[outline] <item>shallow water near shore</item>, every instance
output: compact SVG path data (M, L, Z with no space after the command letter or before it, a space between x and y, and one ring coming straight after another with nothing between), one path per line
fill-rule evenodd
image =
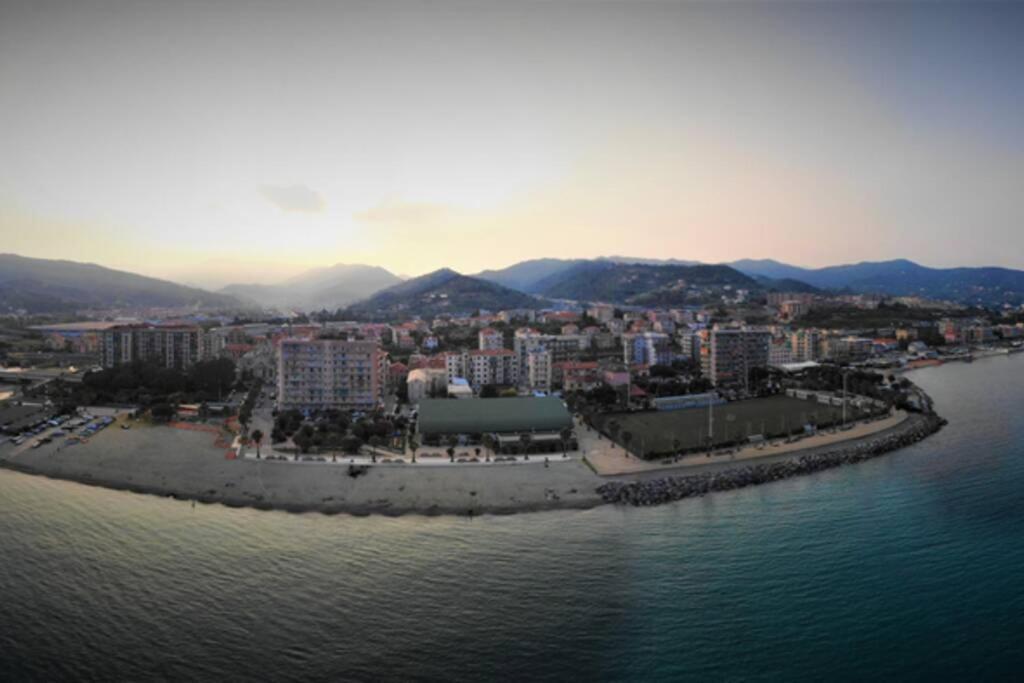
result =
M922 443L862 464L655 508L615 507L471 519L447 517L355 518L225 508L123 493L0 470L0 680L77 679L474 680L483 678L673 680L686 676L714 679L1010 678L1024 662L1019 635L1024 625L1024 592L1018 575L1024 564L1024 381L1024 354L916 371L912 378L932 395L948 426Z

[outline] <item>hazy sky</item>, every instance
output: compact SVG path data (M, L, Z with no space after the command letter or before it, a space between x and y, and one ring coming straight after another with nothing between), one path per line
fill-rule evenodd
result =
M930 265L1024 265L1024 4L707 3L513 2L129 2L0 0L0 251L83 260L211 286L231 281L271 281L310 266L344 262L374 263L408 275L449 266L468 273L532 257L624 255L721 261L764 256L808 266L905 256Z

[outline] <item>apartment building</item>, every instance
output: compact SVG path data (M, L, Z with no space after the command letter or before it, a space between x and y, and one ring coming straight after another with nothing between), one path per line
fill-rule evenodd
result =
M504 348L504 336L502 332L489 327L481 329L478 333L478 348L481 350L492 350Z
M793 362L805 362L818 360L820 356L820 351L821 339L819 331L811 328L797 331L791 333L790 338L791 358Z
M750 328L731 328L709 330L709 343L702 348L702 367L704 374L715 386L732 385L745 385L749 378L749 372L755 368L766 368L768 364L771 340L771 332Z
M521 328L516 331L513 341L513 349L519 359L520 368L526 369L527 356L530 351L543 349L549 351L552 357L552 362L561 362L577 359L580 353L588 349L591 337L583 334L571 335L545 335L531 328Z
M534 348L527 353L526 372L526 386L533 391L550 391L553 377L553 355L550 350L543 348Z
M623 361L627 366L636 364L653 365L670 365L672 361L671 340L670 335L659 332L643 332L645 333L623 335Z
M519 383L520 367L517 356L513 350L496 348L447 353L444 357L449 383L453 383L458 378L465 378L473 388L478 389L487 384L508 385L515 385Z
M847 361L864 359L871 355L875 344L872 339L850 336L844 337L828 337L823 344L824 356L832 360Z
M278 405L280 409L318 410L329 409L352 410L367 410L376 407L382 399L385 388L385 366L387 357L377 341L319 338L289 338L281 341L278 351Z
M100 339L101 364L106 368L139 360L155 362L168 368L184 369L205 358L204 351L208 346L204 343L205 334L201 327L180 325L166 326L145 325L116 326L102 332Z

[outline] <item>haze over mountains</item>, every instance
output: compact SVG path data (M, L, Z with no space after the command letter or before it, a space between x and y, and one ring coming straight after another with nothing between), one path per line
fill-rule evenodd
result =
M0 312L23 310L35 313L72 313L77 310L92 309L170 307L191 307L197 309L240 307L239 301L233 297L158 279L106 268L99 265L69 261L29 258L11 254L0 254Z
M401 278L380 267L355 264L337 264L328 267L313 269L278 284L267 285L259 284L235 284L224 287L221 292L265 307L292 308L303 310L335 309L368 297L381 290L402 282Z
M545 299L568 299L654 306L683 304L687 287L790 291L842 291L931 298L986 305L1024 303L1024 271L994 267L938 269L923 266L904 259L808 269L770 260L749 259L714 265L675 260L633 259L619 256L596 259L534 259L469 276L445 268L407 281L381 267L344 263L312 270L276 284L235 284L214 292L91 264L1 254L0 259L0 312L27 311L33 313L66 314L85 309L180 307L202 310L336 310L343 307L361 316L384 315L413 311L424 315L444 311L536 307Z

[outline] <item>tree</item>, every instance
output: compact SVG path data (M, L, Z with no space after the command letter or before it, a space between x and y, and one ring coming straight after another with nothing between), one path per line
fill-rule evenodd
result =
M562 443L563 449L563 457L567 459L567 452L568 444L571 438L572 434L572 429L567 427L560 430L560 438Z
M345 436L341 441L341 447L344 452L351 455L358 454L363 443L362 440L355 436Z
M171 420L175 414L175 409L171 404L164 402L153 405L150 411L153 419L158 422L167 422Z
M522 446L523 451L525 460L529 460L529 451L532 440L532 435L528 433L524 433L520 435L520 442Z
M483 444L491 454L496 454L497 440L493 434L485 434L482 440ZM485 454L485 461L490 462L490 454Z
M313 439L312 434L303 429L298 432L293 438L293 441L302 453L307 453L313 444ZM297 461L297 453L295 458Z
M383 438L377 435L374 435L369 438L369 443L371 447L371 456L372 462L376 462L377 453L377 449L383 445Z
M674 454L678 454L681 449L682 443L678 437L674 437L672 441L673 448Z
M446 450L447 454L449 455L450 461L450 462L454 462L455 450L454 446L449 446Z
M616 420L613 419L608 423L606 428L613 442L617 441L617 437L619 433L620 427L620 423Z
M622 432L621 437L623 444L623 446L626 451L627 456L630 454L628 449L629 445L634 435L628 430Z
M480 395L479 393L480 398L497 398L499 394L499 391L497 386L493 384L486 384L481 388Z
M450 460L452 462L454 462L455 447L458 445L459 441L456 436L453 435L448 437L447 441L448 445L447 453L449 454Z
M416 461L416 453L420 446L420 444L415 437L410 437L408 444L411 454L412 462L415 463Z
M251 437L257 448L257 456L258 460L261 457L260 452L260 448L261 442L264 436L263 432L258 429L252 431Z

